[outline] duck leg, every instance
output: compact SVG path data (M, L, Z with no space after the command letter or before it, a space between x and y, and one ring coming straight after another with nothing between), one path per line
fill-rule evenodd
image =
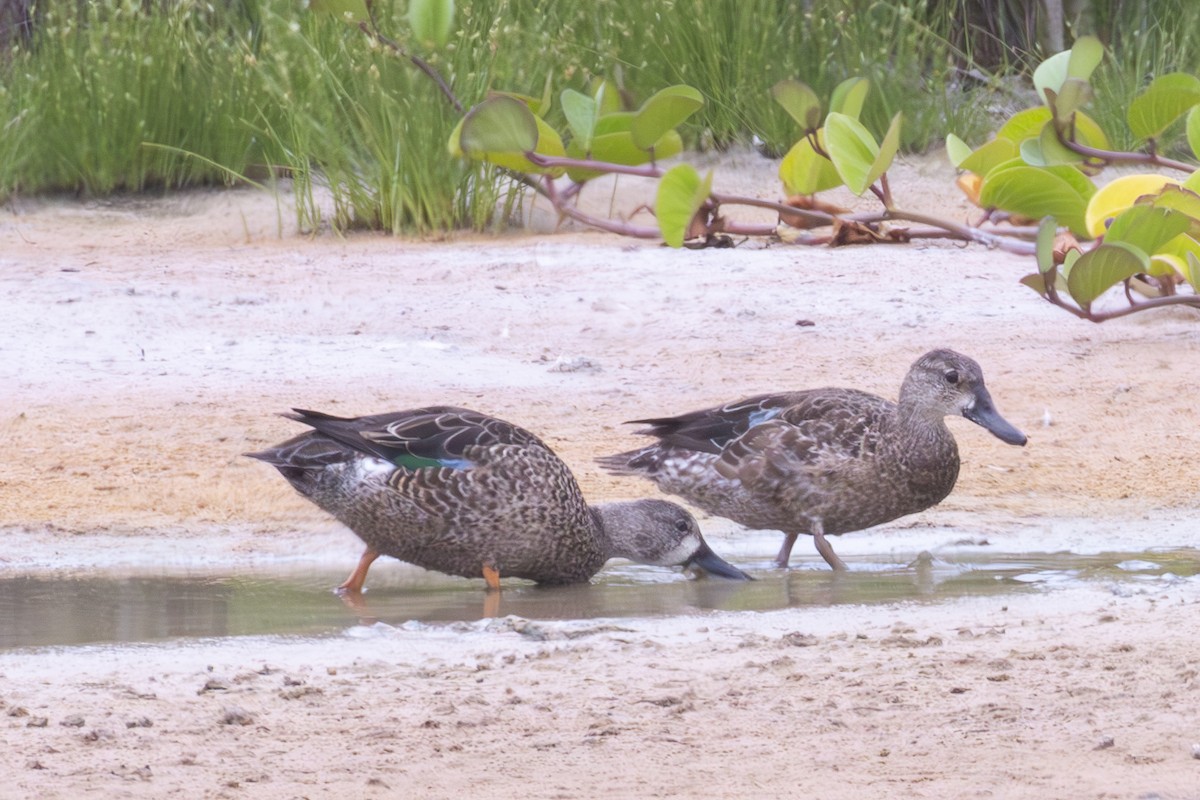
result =
M487 588L489 592L500 590L500 574L497 568L493 562L487 560L482 567L482 574L487 584Z
M775 562L776 566L782 569L786 569L789 565L790 557L791 552L799 534L795 532L786 532L785 539L776 557Z
M831 545L825 537L823 530L823 525L819 520L813 523L813 529L812 534L816 548L821 555L831 567L835 571L848 571L846 564L834 551Z
M340 594L348 593L353 594L361 594L367 573L372 563L379 557L380 553L367 546L356 567L347 579L334 590Z

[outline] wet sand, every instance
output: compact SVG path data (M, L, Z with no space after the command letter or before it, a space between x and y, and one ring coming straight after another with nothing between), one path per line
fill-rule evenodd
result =
M833 543L851 564L915 530L935 548L967 533L1005 550L1199 547L1194 474L1197 314L1182 309L1093 326L1053 309L1017 283L1033 262L980 248L949 245L810 250L782 246L684 252L588 233L414 242L376 236L297 236L267 196L239 191L83 204L23 200L0 216L0 384L6 388L0 433L8 457L0 464L0 570L31 575L132 563L171 569L306 557L348 571L359 554L356 539L293 493L273 471L238 455L297 432L275 413L296 405L352 415L440 402L476 407L536 430L565 457L594 501L654 494L651 486L602 474L591 459L638 443L621 420L682 411L766 390L847 384L893 397L908 364L930 347L951 346L980 360L1000 412L1031 436L1027 448L1010 448L964 420L951 421L965 462L956 492L937 509ZM705 612L665 619L359 627L318 639L256 637L0 653L0 766L15 797L300 797L488 794L553 798L647 796L1200 797L1195 651L1198 581L1166 578L1132 589L1098 584L1012 597L750 612ZM920 161L892 178L903 203L965 217L944 164ZM718 189L774 196L771 164L746 156L718 168ZM735 560L761 557L742 548L735 525L702 517L715 549ZM587 199L606 206L610 195L598 186Z

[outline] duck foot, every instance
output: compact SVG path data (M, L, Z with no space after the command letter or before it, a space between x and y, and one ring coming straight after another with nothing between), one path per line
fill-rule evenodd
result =
M836 554L822 532L817 531L812 534L816 548L821 555L835 572L844 572L849 570L844 561Z
M380 553L368 547L363 553L356 567L347 579L334 590L339 594L361 594L367 573L372 563L379 557Z

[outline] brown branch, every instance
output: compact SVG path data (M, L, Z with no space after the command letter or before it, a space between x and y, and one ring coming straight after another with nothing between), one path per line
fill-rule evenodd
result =
M361 31L389 48L400 57L406 58L432 80L458 113L464 112L464 106L438 72L425 60L404 50L398 42L385 35L374 26L373 22L361 21L358 26Z
M1064 136L1062 131L1056 129L1057 137L1066 148L1082 156L1100 161L1105 164L1114 163L1122 163L1143 164L1162 167L1190 173L1196 170L1196 166L1172 159L1159 156L1153 147L1150 152L1141 153L1105 150L1081 144Z

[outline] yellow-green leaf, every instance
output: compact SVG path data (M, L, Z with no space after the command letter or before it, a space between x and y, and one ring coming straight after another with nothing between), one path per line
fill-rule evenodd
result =
M664 241L671 247L681 247L694 217L710 194L713 175L711 170L703 180L689 164L679 164L666 172L660 180L655 205L655 212Z
M1082 256L1075 262L1067 278L1067 284L1071 297L1086 311L1098 297L1113 286L1136 274L1147 271L1150 266L1149 256L1142 250L1126 244L1105 242Z
M1046 123L1052 119L1052 115L1049 109L1043 106L1036 106L1016 113L998 130L997 137L1019 143L1025 139L1038 136Z
M842 81L832 92L830 104L830 111L834 113L840 113L855 119L859 117L871 84L866 78L854 77Z
M1180 211L1167 208L1157 208L1147 205L1137 205L1124 210L1113 219L1104 237L1106 243L1123 242L1149 254L1155 254L1169 241L1189 230L1192 220L1188 215Z
M408 11L408 19L413 32L419 40L441 46L445 45L453 31L455 6L453 0L409 0Z
M1200 160L1200 104L1192 108L1187 117L1186 126L1186 132L1187 140L1195 157Z
M999 169L995 169L985 177L980 194L980 204L985 207L992 207L1035 218L1050 216L1054 217L1078 235L1085 235L1084 214L1087 205L1086 186L1092 185L1072 167L1040 168L1028 166L1004 167ZM1083 178L1083 184L1078 183L1068 172L1073 172Z
M807 136L797 142L782 159L779 169L779 176L786 190L789 195L810 195L842 185L842 179L829 159L817 153L812 146ZM822 128L816 135L820 148L825 149L824 133Z
M964 168L960 166L972 153L970 146L958 136L952 133L948 133L946 139L945 146L947 155L951 163L957 168Z
M704 98L698 90L686 85L676 85L661 90L648 99L634 115L630 128L634 144L643 149L650 149L666 132L675 128L698 110L704 105Z
M829 157L842 180L851 191L858 195L862 195L873 182L871 176L880 148L868 130L856 118L832 111L827 117L824 130L827 150Z
M981 176L987 175L997 165L1016 159L1018 155L1018 147L1012 140L1005 138L996 138L983 145L972 153L963 162L959 164L959 168Z
M1039 225L1036 241L1036 258L1040 273L1047 273L1054 269L1055 265L1054 256L1054 245L1057 232L1057 221L1052 217L1045 217Z
M1127 119L1131 132L1139 139L1156 138L1168 127L1200 102L1200 79L1185 73L1171 73L1157 78L1139 95L1131 102L1127 112Z
M820 127L821 115L821 105L818 97L808 85L793 79L787 79L777 82L771 89L772 96L801 127L805 131L815 130Z

